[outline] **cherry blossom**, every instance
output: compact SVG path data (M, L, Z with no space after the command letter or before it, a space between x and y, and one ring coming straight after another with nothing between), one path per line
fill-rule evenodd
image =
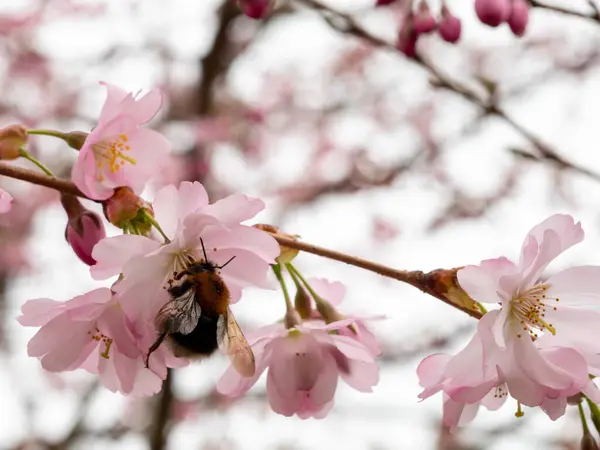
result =
M448 361L444 369L440 371L439 364L444 361L438 356L420 367L420 376L426 391L421 395L426 398L431 387L443 391L455 402L462 404L474 404L481 401L494 389L497 395L501 387L520 403L529 406L541 406L553 420L563 414L567 397L582 392L596 402L600 401L600 393L589 378L589 374L600 375L597 346L600 337L599 312L575 307L579 305L591 305L600 303L600 287L597 282L600 276L600 267L588 266L568 268L545 279L540 274L554 258L583 239L584 233L580 225L567 215L554 215L534 227L525 238L518 265L504 257L485 261L477 266L468 266L458 271L458 282L470 297L481 303L499 303L501 308L487 313L479 322L477 333L468 346ZM448 416L447 424L458 424L464 419L456 412ZM443 373L443 381L431 383L435 373Z
M28 355L40 359L43 368L51 372L71 371L80 368L98 374L103 385L112 391L135 395L152 395L160 390L162 382L161 377L144 367L141 350L120 305L120 300L107 288L99 288L65 302L60 302L45 298L29 300L22 307L22 315L18 317L18 322L25 326L39 326L40 330L33 336L28 345Z
M339 376L349 385L360 392L371 392L379 379L379 370L371 352L357 340L338 334L330 334L329 331L339 331L354 322L351 318L330 324L314 323L300 325L288 330L281 324L265 327L248 334L248 340L254 350L256 361L256 374L252 377L242 377L231 365L216 385L220 393L233 397L241 396L253 386L264 371L268 368L267 383L267 393L269 404L274 411L285 416L291 416L295 414L302 419L325 417L333 406L335 393Z
M107 98L100 114L98 123L86 139L79 153L78 159L72 170L72 179L79 189L91 199L104 200L112 195L115 188L122 186L131 187L136 193L140 193L149 179L160 170L171 148L170 144L165 137L155 131L140 127L155 116L162 103L162 96L158 90L154 90L139 99L119 88L107 83L102 83L107 89Z
M169 300L168 285L174 273L182 271L190 261L203 259L205 249L209 260L218 265L231 261L219 272L230 290L231 302L240 300L242 288L251 285L271 289L271 282L267 277L270 268L279 254L279 245L269 234L239 223L252 217L265 206L261 201L240 195L232 195L213 204L208 204L208 196L200 183L183 182L178 189L173 186L167 186L159 191L153 204L156 217L166 235L172 237L166 244L144 236L124 235L104 239L97 244L92 254L97 264L90 269L94 279L104 279L122 273L121 279L113 288L124 296L122 306L130 317L140 320L152 321L158 310Z

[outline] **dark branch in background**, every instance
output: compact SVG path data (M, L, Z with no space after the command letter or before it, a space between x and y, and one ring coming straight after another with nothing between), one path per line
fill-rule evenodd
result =
M589 20L600 23L600 10L593 0L588 0L587 2L592 9L592 13L588 14L568 9L560 6L550 5L541 2L536 0L528 0L529 4L534 7L551 11L575 17Z
M415 58L407 59L415 62L429 73L433 78L431 82L433 87L448 90L460 96L474 105L480 108L488 115L498 117L522 136L537 150L538 155L531 155L534 160L551 162L563 168L570 169L600 182L600 175L593 172L586 168L574 164L566 160L561 156L548 144L544 142L513 119L502 109L498 105L491 94L485 99L480 98L479 94L460 82L449 77L433 65L425 55L419 54ZM327 24L335 30L348 35L354 36L378 48L390 51L399 56L403 57L393 44L383 39L373 35L350 15L332 9L316 0L296 0L319 12Z
M169 434L170 426L170 416L174 398L173 393L173 373L172 369L168 369L167 376L163 383L162 390L158 395L158 401L153 410L153 416L148 435L151 450L163 450L166 446L167 438Z

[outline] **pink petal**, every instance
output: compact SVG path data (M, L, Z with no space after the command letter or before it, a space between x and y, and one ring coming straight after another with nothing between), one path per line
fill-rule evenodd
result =
M153 203L153 207L156 217L164 231L169 236L174 236L179 226L182 222L184 218L208 204L208 196L202 184L198 182L182 182L178 189L173 185L168 185L159 190L156 195Z
M41 298L28 301L21 306L22 315L16 318L22 326L42 326L44 325L56 317L64 311L65 303L45 298Z
M162 379L153 372L144 368L142 368L137 370L133 388L130 395L135 397L152 396L160 392L162 387Z
M319 336L320 339L327 338L333 343L338 350L348 358L367 363L374 363L374 359L373 356L367 348L357 340L341 335L333 335L322 333L314 333L315 337Z
M443 402L443 424L450 428L450 432L454 430L458 427L470 423L475 417L478 411L479 404L475 404L467 405L453 401L451 398L445 396Z
M505 402L508 396L508 388L506 384L502 384L493 389L482 399L481 404L491 411L498 410ZM505 395L500 395L501 392Z
M319 376L309 394L311 403L318 407L314 409L320 409L327 404L332 401L337 387L338 377L337 367L334 359L330 354L324 354L323 363Z
M417 375L419 379L419 383L421 387L428 388L441 383L444 377L444 371L448 363L452 357L450 355L438 353L439 354L433 354L423 359L417 368Z
M103 239L95 246L92 252L92 257L98 262L90 268L90 273L95 280L105 279L121 273L125 264L134 257L151 253L161 247L160 243L143 236L133 235L122 235Z
M581 392L585 395L593 402L597 404L600 403L600 391L593 381L592 380L588 380L586 384L581 390Z
M110 120L122 111L121 110L120 105L127 97L131 95L122 89L114 85L104 82L98 83L105 86L107 90L107 96L104 104L102 109L100 113L100 119L106 121Z
M340 282L331 282L325 279L319 278L309 278L307 281L320 297L326 300L334 306L338 306L342 301L345 295L346 287Z
M361 392L372 392L373 386L377 385L379 381L379 368L376 362L367 363L355 360L348 360L348 370L346 371L339 370L339 373L342 378L348 385Z
M300 334L272 341L273 352L269 372L278 388L278 392L287 397L293 397L296 391L301 390L308 390L312 389L324 368L324 362L320 344L315 340L313 336L306 334Z
M457 272L457 277L460 285L470 297L476 301L484 303L498 303L504 299L497 294L501 289L499 283L501 277L514 271L514 264L505 258L498 258L496 259L483 261L479 266L467 266Z
M0 189L0 214L6 213L7 212L11 209L12 205L13 198L9 193L2 189Z
M41 359L42 367L47 370L53 372L63 371L72 368L73 363L77 360L81 358L82 354L89 343L91 339L87 333L90 329L89 324L84 323L80 324L74 324L67 321L60 321L62 315L45 325L33 338L28 345L28 351L31 356L35 356L45 349L45 354ZM64 326L69 325L69 332L68 336L56 338L57 328L60 324L63 328L57 332L65 335L65 330ZM47 342L45 346L40 343L47 335L55 340ZM45 328L53 327L50 329L45 330Z
M240 287L255 286L265 289L273 289L269 276L270 265L254 253L245 250L235 249L229 249L227 250L221 250L208 257L214 262L220 265L225 263L234 256L236 257L221 271L221 275L227 284L233 283Z
M544 388L539 384L531 380L513 361L513 364L507 367L505 372L500 375L505 381L511 396L525 405L533 407L541 404L545 398Z
M560 299L560 306L565 305L575 305L600 304L600 266L579 266L564 270L552 276L544 283L549 285L547 296Z
M118 354L122 354L130 358L135 359L142 355L134 337L127 325L125 316L123 311L117 303L106 309L98 321L98 327L103 334L113 339L114 350L112 349L112 355Z
M289 395L286 390L286 395L282 395L277 384L274 379L273 372L269 370L267 377L267 395L269 403L273 411L279 414L290 417L298 410L302 400L294 395Z
M203 210L203 213L211 215L215 217L220 221L227 225L236 225L246 220L253 218L256 214L264 209L265 205L260 199L251 198L241 194L233 194L218 201L211 205L206 206Z
M272 341L268 340L264 340L259 345L253 346L253 350L256 361L256 369L254 377L242 377L236 369L231 364L217 383L216 388L219 393L232 397L239 397L246 393L257 381L270 363L272 352L270 348L264 348Z
M103 363L109 364L112 363L120 385L119 391L124 394L128 394L133 391L136 375L138 368L138 361L127 357L119 352L111 351L108 359L101 357L99 366L101 374ZM143 371L141 364L139 364L139 369Z
M567 402L566 397L550 398L546 397L540 406L541 409L547 414L550 419L554 421L563 416L566 410Z
M230 233L217 235L211 241L211 246L215 247L220 250L229 249L236 250L243 250L251 253L259 257L264 261L271 264L275 264L275 258L278 257L280 252L279 245L275 239L266 232L250 227L239 225L230 225Z
M161 134L153 130L145 128L141 128L128 133L128 143L130 149L127 155L136 160L135 164L126 163L116 174L119 178L115 178L115 183L132 187L135 193L140 194L146 182L161 171L172 147L170 142Z
M598 342L600 342L600 312L591 310L586 310L565 306L558 306L556 311L552 310L547 313L546 318L556 329L556 336L549 336L545 338L546 346L557 345L569 346L577 349L580 351L592 354L598 354Z
M130 115L134 117L138 124L144 124L148 122L156 115L162 104L162 92L158 89L153 89L141 98L136 100L130 107L122 111L122 114Z

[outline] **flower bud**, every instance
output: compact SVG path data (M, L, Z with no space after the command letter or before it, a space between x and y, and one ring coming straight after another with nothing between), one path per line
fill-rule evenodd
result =
M66 143L72 148L79 150L82 148L89 134L84 132L76 131L72 131L74 132L65 133L63 138Z
M492 27L496 27L505 22L508 18L511 12L510 0L475 0L475 10L478 17L482 23Z
M327 301L323 299L319 299L316 303L317 309L323 319L327 324L346 319L346 317L341 314L336 308Z
M79 259L86 264L92 266L97 262L92 258L92 250L97 243L106 236L102 220L99 215L85 208L74 195L61 194L61 202L68 216L68 222L65 231L65 238Z
M508 19L508 23L512 32L517 36L520 37L524 35L526 30L529 18L529 8L527 4L524 0L512 0L512 6L510 15Z
M13 125L0 130L0 159L5 160L13 160L20 157L20 148L26 144L28 137L27 130L24 126L18 125Z
M577 393L577 394L567 397L567 404L575 406L582 402L582 395L581 393Z
M443 40L450 43L455 43L460 39L462 28L461 21L457 17L453 16L446 6L443 4L441 11L441 19L438 25L438 31Z
M416 53L416 45L418 37L418 34L415 29L413 21L413 15L409 14L404 20L401 26L396 46L396 48L410 58L414 57Z
M310 298L308 294L304 288L298 283L296 283L296 287L295 306L294 304L296 310L299 314L302 319L307 319L311 317L312 313L312 303Z
M147 234L153 225L145 220L144 212L153 215L151 205L138 196L128 187L120 187L114 190L113 196L103 202L104 214L108 221L119 228L126 229L132 228L141 234Z
M436 22L435 19L431 13L428 3L424 0L422 0L419 4L418 8L413 20L414 28L417 34L423 34L428 33L434 30L436 26Z
M376 7L388 5L396 1L397 0L376 0L376 4L375 5Z
M271 6L271 0L238 0L238 4L243 13L247 16L253 19L260 19L264 18L269 11Z
M581 446L581 450L599 450L598 444L597 443L593 436L588 432L583 435L580 445Z

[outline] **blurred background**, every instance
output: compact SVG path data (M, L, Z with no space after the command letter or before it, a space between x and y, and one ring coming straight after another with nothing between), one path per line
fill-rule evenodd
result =
M231 0L4 0L0 2L0 127L18 122L30 127L88 131L94 126L106 93L97 81L107 81L133 92L160 86L167 101L152 125L170 138L175 155L146 192L148 200L164 184L188 180L202 181L214 201L236 191L262 198L268 206L256 221L273 224L307 241L402 269L430 270L455 267L502 255L516 259L527 230L551 214L564 211L582 221L587 239L550 267L554 271L573 263L598 265L600 237L600 159L597 146L600 88L600 19L589 0L550 0L532 9L527 34L519 40L505 25L493 30L476 19L472 0L447 0L447 6L462 20L463 36L457 45L448 44L434 34L419 38L417 59L410 59L394 49L406 1L375 9L375 0L281 0L264 20L247 19ZM109 392L83 371L63 374L44 373L36 359L26 357L26 343L36 330L20 328L15 319L26 299L44 297L64 300L97 286L63 239L66 217L56 192L4 178L1 185L16 198L11 213L0 216L0 449L232 449L576 449L581 435L576 408L554 423L539 411L526 409L524 418L515 419L516 404L509 402L498 412L481 411L472 425L451 435L441 428L441 397L418 403L419 384L414 370L422 357L435 352L457 352L477 326L474 320L415 289L342 264L302 253L296 262L306 275L342 281L348 289L342 312L387 314L388 319L372 325L384 348L380 382L371 395L340 386L333 411L324 420L303 420L276 415L267 405L263 378L244 398L234 402L218 396L213 387L228 364L220 356L171 373L161 393L152 398L133 399ZM234 310L243 329L269 324L285 313L281 293L249 289ZM28 149L61 176L68 176L77 154L55 139L36 137ZM431 0L430 5L436 15L441 3Z

